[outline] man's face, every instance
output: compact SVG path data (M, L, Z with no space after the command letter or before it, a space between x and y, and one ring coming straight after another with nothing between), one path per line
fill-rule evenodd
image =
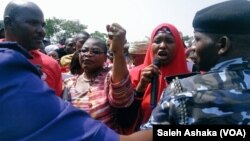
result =
M76 39L76 49L78 52L79 48L80 50L81 48L85 42L88 38L88 37L84 35L85 36L80 37Z
M75 40L72 38L68 38L65 43L65 51L69 54L71 54L75 52Z
M12 23L12 35L17 42L25 48L25 49L30 50L41 48L43 44L43 40L45 36L45 30L44 28L45 24L43 15L42 11L38 10L39 9L34 9L28 8L30 9L25 8L27 9L22 9L22 11L18 13L15 17L11 19Z
M196 48L195 49L195 56L194 60L195 62L198 66L201 71L208 71L215 65L217 61L219 56L218 54L218 50L216 47L216 42L210 37L206 34L205 33L195 32L194 35L195 40L195 44Z

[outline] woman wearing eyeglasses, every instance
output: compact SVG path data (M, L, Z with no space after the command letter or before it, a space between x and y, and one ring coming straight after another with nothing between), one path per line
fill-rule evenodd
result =
M133 93L133 89L130 81L129 74L123 52L123 46L125 42L125 37L126 31L119 25L117 24L107 25L107 29L111 44L110 48L113 53L113 64L112 68L106 67L105 63L107 59L107 47L105 41L102 40L96 37L92 37L88 38L79 51L79 61L84 71L82 74L73 77L65 80L65 85L68 89L67 96L67 100L71 102L74 106L87 112L95 119L99 120L103 122L111 128L119 133L123 134L122 130L120 126L117 122L115 114L116 109L120 108L124 108L130 106L134 98Z

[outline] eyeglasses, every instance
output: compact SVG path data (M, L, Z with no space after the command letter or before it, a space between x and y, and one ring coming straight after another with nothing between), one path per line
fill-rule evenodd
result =
M101 51L97 49L90 49L92 50L88 49L80 49L79 52L83 54L84 55L85 55L89 52L91 54L97 55L105 53L106 52Z

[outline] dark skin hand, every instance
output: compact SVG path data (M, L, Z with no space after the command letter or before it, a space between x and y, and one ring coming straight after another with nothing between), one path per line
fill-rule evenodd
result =
M152 64L148 66L141 70L140 79L140 80L136 88L136 91L139 92L144 92L147 87L149 83L151 83L152 78L154 74L160 75L160 71L158 67L156 65Z
M124 59L124 54L123 49L124 51L124 45L126 41L126 31L123 27L116 23L112 23L112 24L106 26L106 27L108 34L110 46L109 49L113 54L113 58L112 63L113 61L112 74L112 81L115 83L119 82L129 74L127 67L125 57Z

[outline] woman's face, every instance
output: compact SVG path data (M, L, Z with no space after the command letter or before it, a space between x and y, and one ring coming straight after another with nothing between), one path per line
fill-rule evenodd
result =
M104 50L100 45L99 41L91 38L89 38L83 45L81 49L78 51L80 51L79 56L81 67L85 70L83 71L89 72L93 72L93 74L95 70L99 70L103 67L104 63L105 62L107 58L106 54Z
M172 61L175 56L176 48L176 43L174 38L170 33L162 32L158 32L155 36L153 40L152 46L153 54L154 58L157 58L160 62L163 65L168 64Z

